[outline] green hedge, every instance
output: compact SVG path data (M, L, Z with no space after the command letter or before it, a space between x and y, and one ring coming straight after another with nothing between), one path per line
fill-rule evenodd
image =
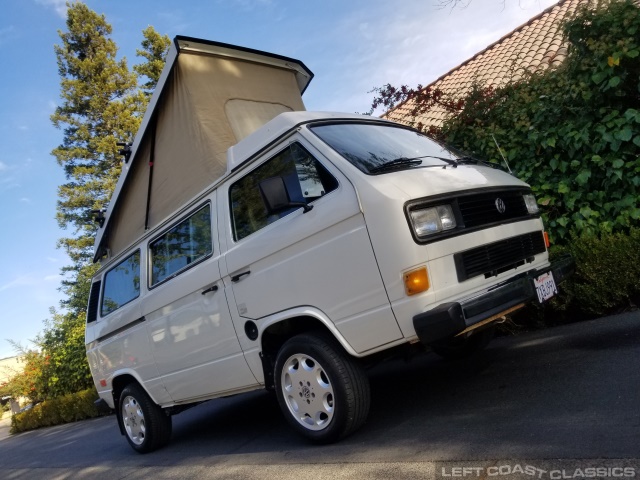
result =
M559 286L559 295L542 306L531 304L511 316L514 323L507 324L504 328L508 331L515 329L537 329L560 324L605 316L640 307L640 229L636 228L627 233L609 233L573 235L566 246L556 246L551 248L551 257L570 252L576 263L576 272Z
M525 76L498 88L478 84L461 102L462 109L445 121L441 132L447 143L486 159L501 163L504 154L517 178L530 184L538 200L546 226L554 243L567 244L575 233L624 232L640 225L640 97L638 88L640 73L640 8L635 0L610 0L606 2L593 2L578 9L577 15L563 25L564 38L569 44L568 55L560 67Z
M593 235L574 236L566 246L555 249L557 253L570 252L576 261L576 273L562 287L564 292L558 301L553 304L556 310L562 311L571 310L589 316L600 316L631 308L637 308L640 298L640 229L636 228L627 233L604 233Z
M96 407L94 403L99 397L95 389L88 389L73 394L69 394L44 401L36 405L31 409L13 416L12 419L10 433L17 433L29 430L87 419L103 415Z

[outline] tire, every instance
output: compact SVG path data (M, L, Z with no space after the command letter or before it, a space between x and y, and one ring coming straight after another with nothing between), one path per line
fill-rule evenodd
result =
M495 327L489 327L473 333L466 337L453 337L431 345L432 351L444 358L450 360L454 360L466 358L484 349L490 342L493 338L495 333Z
M302 334L291 338L282 346L276 358L275 373L276 393L280 407L289 424L300 434L316 443L332 443L356 431L366 420L370 406L370 392L368 378L359 363L347 354L331 336L319 334Z
M148 453L160 448L168 443L172 432L172 424L171 417L152 401L145 391L137 384L131 383L124 388L120 395L119 405L117 411L126 438L133 449L140 453Z

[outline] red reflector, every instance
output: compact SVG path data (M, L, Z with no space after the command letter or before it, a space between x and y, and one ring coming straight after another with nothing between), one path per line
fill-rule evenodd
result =
M548 233L546 231L542 234L544 235L544 239L545 245L547 249L550 247L550 242Z
M106 387L107 385L107 381L105 379L101 379L100 382L99 382L102 387Z

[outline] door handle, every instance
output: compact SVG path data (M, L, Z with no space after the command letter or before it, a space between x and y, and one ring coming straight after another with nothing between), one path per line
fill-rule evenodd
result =
M251 273L248 269L247 271L240 273L232 277L231 276L231 281L235 283L236 282L240 281L239 280L245 276L249 275Z
M216 285L214 285L202 291L201 294L204 295L210 292L214 292L218 290L218 286Z

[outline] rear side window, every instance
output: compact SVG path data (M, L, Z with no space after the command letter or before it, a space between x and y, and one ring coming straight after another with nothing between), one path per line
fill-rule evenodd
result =
M101 307L101 316L105 316L114 311L138 297L140 292L140 251L138 250L106 273L104 279L104 289Z
M97 281L92 283L91 287L86 321L89 323L96 321L97 317L98 305L99 298L101 285L101 281Z
M280 176L284 179L291 201L309 203L336 189L338 185L337 180L313 157L301 145L294 143L260 166L233 184L230 189L230 201L234 235L234 240L239 240L261 229L294 211L300 207L294 207L272 215L268 213L258 186L261 181L271 178Z
M151 286L154 286L180 273L208 256L212 253L211 214L211 205L207 205L179 223L150 244L151 268Z

